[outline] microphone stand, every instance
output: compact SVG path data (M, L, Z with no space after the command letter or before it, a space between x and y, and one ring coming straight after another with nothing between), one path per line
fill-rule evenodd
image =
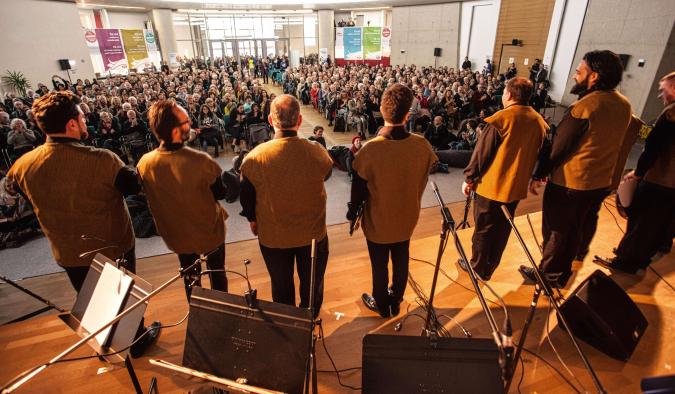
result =
M191 265L185 269L181 268L178 273L154 290L120 313L114 318L102 326L80 340L47 362L34 369L22 377L17 382L15 378L2 389L2 394L12 393L21 386L43 371L48 367L56 363L88 342L101 332L119 321L140 306L177 280L184 276L186 273L191 271L201 264L201 259L198 259Z
M311 384L313 394L318 393L318 387L316 361L316 337L314 333L316 325L314 299L315 301L315 280L317 256L317 244L316 239L312 239L311 246L311 257L310 280L309 309L311 314L310 325L309 348L309 357L307 361L305 375L305 388L304 393L309 394L310 386ZM321 324L319 320L319 325Z
M510 370L512 347L510 336L510 331L505 335L501 334L493 314L489 307L480 287L478 283L477 275L473 267L470 263L467 257L456 230L455 223L449 210L444 203L437 186L435 182L431 181L430 183L441 208L444 225L443 233L441 235L441 248L444 241L443 236L447 236L446 227L451 233L454 239L455 246L460 257L466 262L467 272L472 283L473 287L490 327L491 333L500 353L500 366L502 370L502 377L505 382ZM435 269L425 327L425 331L428 331L431 311L433 307L432 303L437 279L440 266L440 258L442 253L442 249L440 249ZM507 320L506 329L509 331L510 324Z
M537 283L536 284L532 302L520 337L517 345L514 360L518 360L522 351L529 328L536 310L537 303L542 291L548 297L556 312L559 321L571 340L585 367L591 376L594 384L599 393L606 393L606 392L595 371L574 336L564 316L561 312L558 303L549 284L543 277L514 222L512 216L505 206L501 206L502 210L505 216L521 245L529 261L533 268ZM507 392L512 382L515 372L515 367L508 377L505 387L505 392Z
M455 228L455 223L439 192L435 182L432 181L431 184L433 191L440 205L442 218L443 219L439 245L437 255L430 293L424 327L422 331L422 336L436 336L438 322L434 317L434 321L432 323L432 318L433 304L440 266L443 253L445 248L448 232Z
M44 298L28 289L21 286L15 282L4 276L0 275L0 279L11 286L23 292L36 299L45 305L44 307L12 320L3 324L8 324L21 321L26 320L33 317L38 315L51 309L55 309L62 314L65 310L54 304L50 301Z

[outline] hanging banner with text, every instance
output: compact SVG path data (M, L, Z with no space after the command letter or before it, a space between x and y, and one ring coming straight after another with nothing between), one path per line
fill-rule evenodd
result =
M154 34L152 30L144 29L143 32L144 32L145 42L147 49L148 52L153 52L158 51L158 49L156 41Z
M381 27L363 27L363 55L364 59L369 60L381 60L382 53L381 48Z
M96 35L105 71L120 71L128 69L123 46L121 39L119 29L96 29Z
M142 70L150 61L146 47L144 32L140 29L126 30L128 29L121 29L120 31L122 38L125 52L127 57L127 61L130 69Z
M344 27L344 60L363 60L362 35L362 27Z
M338 27L336 28L335 51L335 58L338 59L343 59L344 57L344 27Z

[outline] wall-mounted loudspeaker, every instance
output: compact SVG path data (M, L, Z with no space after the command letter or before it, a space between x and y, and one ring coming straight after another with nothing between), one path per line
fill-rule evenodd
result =
M623 69L626 70L628 62L631 56L627 54L619 54L618 57L619 55L622 65Z
M69 70L71 69L70 62L68 59L60 59L58 60L61 70Z
M436 57L440 57L441 55L442 49L440 48L434 48L434 56Z

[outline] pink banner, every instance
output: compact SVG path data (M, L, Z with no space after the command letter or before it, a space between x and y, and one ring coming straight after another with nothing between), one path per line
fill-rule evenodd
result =
M125 57L123 45L120 35L120 31L117 29L96 29L96 35L105 70L127 69L127 63Z

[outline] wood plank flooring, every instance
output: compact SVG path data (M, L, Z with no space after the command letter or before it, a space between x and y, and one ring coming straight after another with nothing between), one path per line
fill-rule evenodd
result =
M369 261L362 233L349 238L347 224L329 227L330 257L326 278L325 299L321 315L324 322L325 342L339 369L361 365L361 340L366 333L374 332L394 334L393 327L403 315L389 320L377 317L362 305L359 298L363 291L369 292L371 284ZM586 345L581 345L610 393L633 393L639 391L639 380L646 375L671 374L675 358L673 346L675 314L673 289L649 270L642 278L614 273L612 277L631 295L651 324L629 363L616 361ZM48 359L77 340L76 336L52 314L24 322L0 327L0 356L5 361L0 372L0 382L5 382L19 372ZM95 389L110 392L130 392L129 380L124 369L96 375L102 364L96 359L52 366L23 388L21 392L90 392ZM475 337L489 337L489 330L467 276L456 267L457 252L448 247L441 266L448 276L440 275L435 302L439 312L460 321ZM518 338L534 288L524 285L516 269L526 258L513 235L506 249L502 263L490 283L507 304ZM144 387L153 375L158 376L161 393L197 390L201 384L150 366L147 358L159 358L180 364L186 325L164 330L157 344L142 358L134 362ZM411 244L411 274L428 292L434 268L418 259L433 262L437 251L440 214L436 207L423 210ZM243 271L242 259L251 258L250 276L262 299L271 299L269 281L256 241L252 240L227 245L227 269ZM535 357L525 353L522 392L566 393L571 391L557 374ZM188 310L181 283L176 283L150 302L145 320L159 319L165 324L179 321ZM22 285L65 307L71 305L74 295L63 273L21 281ZM553 315L550 324L551 338L561 356L586 389L592 391L592 383L566 336L557 326ZM175 254L138 260L138 274L156 286L174 275L178 265ZM557 368L562 369L545 338L547 302L542 300L526 344L527 348L538 353ZM7 285L0 285L0 320L5 321L38 307L38 303ZM603 208L596 236L591 246L591 254L608 255L621 238L621 232L608 210ZM671 253L652 265L670 284L675 280L675 254ZM573 289L598 267L587 258L587 262L577 264L577 274L565 293ZM339 386L333 374L320 373L319 386L321 392L351 392ZM533 255L537 256L535 242L523 215L515 219ZM422 326L422 320L410 318L399 334L418 335ZM237 277L230 275L230 292L243 294L246 284ZM343 383L360 386L360 370L343 374ZM412 291L408 288L402 310L411 305L411 313L419 313ZM320 341L318 347L318 363L321 370L331 369ZM539 201L534 199L522 202L519 213L536 211ZM472 229L459 231L465 248L469 248ZM454 218L462 217L463 203L451 204ZM530 215L539 238L541 213ZM450 321L447 326L454 336L461 336L461 331ZM491 304L498 320L502 318L501 308ZM516 385L522 371L519 367L512 392L517 392ZM92 354L88 349L82 349L72 356ZM495 298L486 292L488 299Z

